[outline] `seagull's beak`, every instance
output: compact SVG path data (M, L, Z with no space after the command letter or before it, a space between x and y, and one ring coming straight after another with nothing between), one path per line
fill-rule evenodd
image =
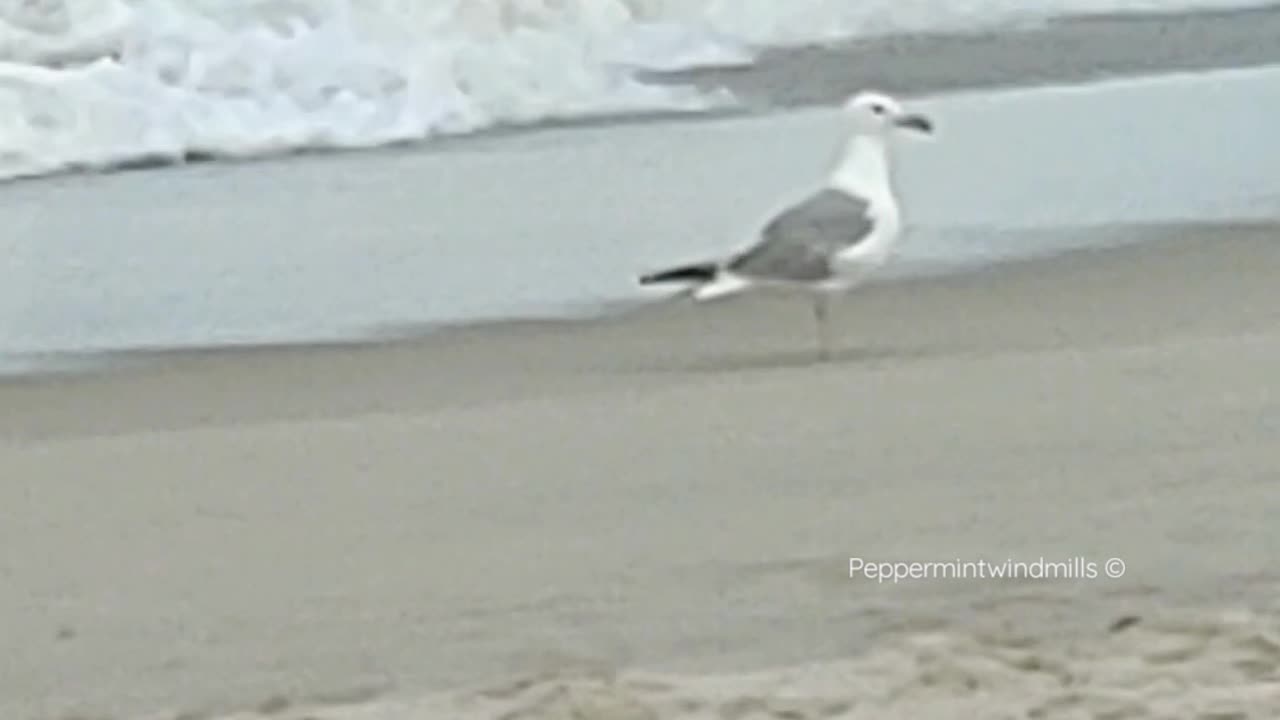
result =
M902 114L894 118L893 122L896 127L913 130L923 134L932 134L933 130L933 122L927 117L920 114Z

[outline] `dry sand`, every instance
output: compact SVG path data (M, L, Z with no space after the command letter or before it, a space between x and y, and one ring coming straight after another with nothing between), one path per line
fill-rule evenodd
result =
M87 378L44 378L0 385L0 508L1 717L23 719L76 712L125 718L186 711L325 718L506 717L1260 718L1280 707L1276 590L1280 401L1273 388L1280 361L1280 227L1242 224L1120 229L1157 240L951 277L867 287L835 315L846 350L832 364L813 365L809 307L793 298L758 296L693 309L680 300L602 321L482 327L378 347L243 351L163 358L160 365ZM849 556L880 560L1124 559L1123 579L877 583L848 577ZM490 685L512 676L527 680L485 693L447 689Z

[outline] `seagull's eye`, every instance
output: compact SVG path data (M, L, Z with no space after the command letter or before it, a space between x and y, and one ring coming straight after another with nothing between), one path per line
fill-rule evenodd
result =
M881 105L877 104L873 104L871 107L872 112L878 115L882 115L885 111L885 107Z

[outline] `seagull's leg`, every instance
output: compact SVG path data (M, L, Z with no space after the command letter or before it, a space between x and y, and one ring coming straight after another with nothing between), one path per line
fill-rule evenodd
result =
M819 361L826 362L830 357L830 350L828 320L829 312L829 298L823 293L817 293L814 298L813 308L817 335Z

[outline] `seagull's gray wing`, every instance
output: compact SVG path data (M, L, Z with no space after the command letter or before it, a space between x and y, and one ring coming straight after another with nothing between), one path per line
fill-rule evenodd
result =
M868 215L869 204L863 199L828 187L775 216L764 228L760 242L730 260L726 268L739 275L763 279L794 282L811 282L826 279L832 276L831 259L835 254L859 243L871 233L874 223Z

